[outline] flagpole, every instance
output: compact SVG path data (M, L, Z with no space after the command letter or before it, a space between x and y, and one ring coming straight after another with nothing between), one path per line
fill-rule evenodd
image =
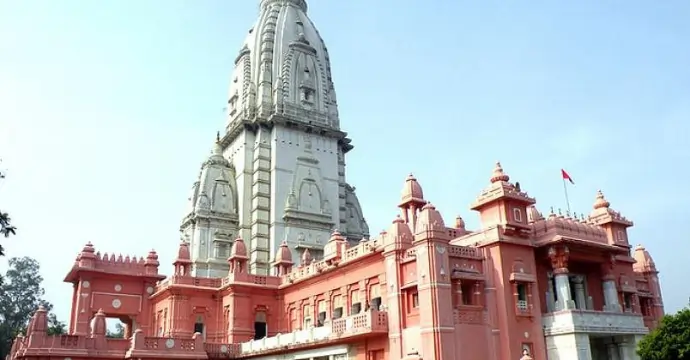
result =
M566 201L568 214L572 213L571 212L569 198L567 188L566 180L567 179L563 178L563 184L565 199Z

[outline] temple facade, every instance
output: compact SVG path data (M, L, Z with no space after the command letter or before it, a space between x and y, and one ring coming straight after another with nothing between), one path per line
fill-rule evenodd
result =
M284 240L296 258L307 248L319 259L333 229L338 228L349 242L355 243L370 234L353 186L346 182L345 156L353 147L341 128L328 51L324 42L309 17L305 0L261 0L259 17L251 28L235 60L229 90L225 131L219 135L210 158L204 162L197 180L193 185L187 210L181 225L184 241L189 242L192 261L192 272L195 276L221 278L228 272L227 258L235 238L242 237L246 242L251 273L269 275L270 262Z
M189 243L181 242L170 278L159 274L159 259L154 251L141 258L101 254L89 242L78 255L65 280L74 287L69 335L47 336L46 310L38 309L25 336L17 337L8 360L69 359L250 359L371 360L392 359L421 360L591 359L636 360L635 347L640 338L657 325L664 312L657 270L649 253L641 246L631 249L627 230L633 223L613 209L600 191L587 218L552 212L544 216L536 209L535 200L513 183L498 163L488 185L471 205L481 219L481 228L469 231L461 217L448 227L437 209L425 199L421 186L413 176L406 178L397 215L386 232L352 245L338 230L330 234L321 259L315 259L306 247L298 258L284 240L272 260L273 275L260 275L249 272L250 251L243 238L235 238L227 262L228 272L221 278L194 277ZM124 339L105 338L105 318L118 318L127 325Z
M657 270L648 252L641 246L631 249L627 229L634 224L612 209L602 193L597 193L592 212L586 217L552 211L544 216L536 209L536 202L497 165L471 208L480 215L480 229L469 230L460 216L449 227L437 209L425 199L420 183L411 175L405 180L397 215L387 231L371 237L354 189L345 179L345 154L353 148L340 124L328 50L307 14L306 0L260 0L260 13L236 58L230 86L226 129L217 136L211 155L203 162L181 225L182 238L170 277L160 275L158 254L152 250L145 258L99 253L90 242L82 249L64 280L74 286L68 335L48 336L46 309L37 309L25 336L17 337L7 360L185 359L380 360L515 360L636 359L635 347L640 338L657 325L664 312ZM106 338L106 318L117 318L125 324L125 339Z

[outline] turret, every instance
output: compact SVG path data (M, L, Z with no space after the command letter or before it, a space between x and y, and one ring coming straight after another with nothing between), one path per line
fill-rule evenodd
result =
M293 265L292 256L291 252L286 241L283 241L280 246L277 252L274 260L273 265L276 269L277 276L281 276L285 275L291 271Z
M602 191L598 190L596 195L593 210L590 214L589 219L591 223L601 226L606 231L609 243L609 244L623 247L630 248L630 245L628 241L627 228L633 226L633 222L628 220L618 212L613 210L610 206L610 202L605 197Z
M228 259L230 273L247 273L247 261L248 259L246 246L242 238L237 238L234 243L231 249L231 253Z
M324 260L331 263L337 264L342 258L346 249L348 244L345 237L336 229L332 234L330 239L328 243L324 246Z
M405 223L407 223L411 230L414 232L418 213L426 203L424 199L423 191L421 186L413 175L411 173L406 179L401 194L401 200L399 206L402 212L402 217Z
M500 163L501 162L497 162L490 179L490 185L479 195L477 199L472 205L471 209L480 212L481 222L484 229L496 226L501 226L506 234L524 237L528 236L530 231L530 227L528 223L528 206L532 205L536 203L535 199L528 196L528 194L510 182L510 178L504 171Z
M156 275L158 274L159 266L160 264L158 260L158 256L155 250L152 249L148 254L144 264L145 273L148 275Z
M179 245L177 257L173 263L174 267L174 276L191 276L191 266L192 262L190 256L189 248L187 243L183 241Z
M384 251L386 253L393 251L403 251L409 249L412 245L414 238L410 228L400 216L398 215L389 228L382 236L383 241Z

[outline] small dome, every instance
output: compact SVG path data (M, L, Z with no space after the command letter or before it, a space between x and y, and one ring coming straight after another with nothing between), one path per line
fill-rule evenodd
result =
M414 238L409 226L405 223L403 219L398 215L389 228L384 238L386 243L399 243L410 244L413 242Z
M185 242L181 242L178 249L178 259L186 260L190 259L190 254L188 244Z
M408 203L416 203L423 204L424 200L423 191L421 186L416 179L411 173L407 178L401 192L401 206Z
M466 226L466 224L463 218L459 215L458 215L455 220L455 228L464 230Z
M652 271L656 271L655 264L651 256L647 250L641 245L637 245L634 252L633 257L636 262L633 266L633 270L640 272Z
M188 244L186 242L182 241L179 246L178 251L177 258L175 259L175 263L191 263L191 258Z
M511 179L510 178L507 174L505 174L500 162L497 162L492 175L491 180L490 178L491 183L502 182L507 182Z
M150 253L146 256L146 260L149 260L154 261L158 260L158 253L156 253L156 250L150 249L152 250L148 252Z
M445 231L445 225L443 219L441 215L431 203L427 203L422 209L423 210L419 213L415 228L418 231L428 230L432 230Z
M276 254L275 261L275 263L292 263L292 255L290 250L286 241L283 241L280 246Z
M94 247L90 241L83 247L82 252L83 253L94 253L95 251Z
M604 208L608 208L610 207L610 203L606 200L602 191L598 190L593 208L596 209Z
M304 265L310 265L313 259L309 251L309 249L305 249L301 257L301 264Z
M231 252L230 257L233 258L246 258L247 256L247 251L246 246L242 238L238 237L235 241L231 249Z

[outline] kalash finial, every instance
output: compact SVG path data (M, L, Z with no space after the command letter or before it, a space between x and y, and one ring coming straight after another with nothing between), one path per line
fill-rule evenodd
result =
M491 183L502 182L508 182L510 178L509 177L504 171L502 167L500 162L496 162L496 163L491 179Z
M217 131L216 138L216 142L219 143L220 143L220 131Z

